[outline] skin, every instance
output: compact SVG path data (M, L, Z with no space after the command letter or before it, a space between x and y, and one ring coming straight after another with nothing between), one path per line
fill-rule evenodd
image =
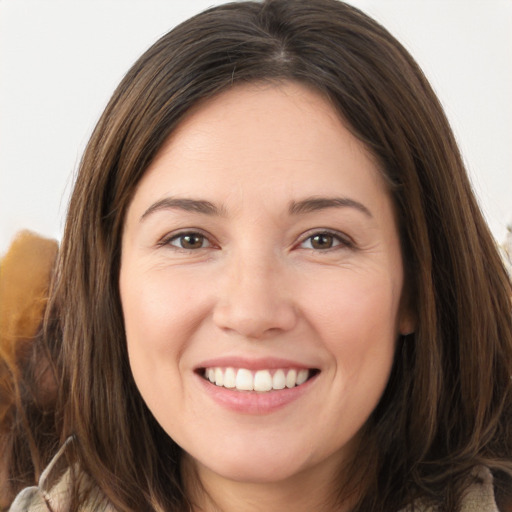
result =
M404 275L399 239L391 198L377 165L361 143L349 131L328 102L320 94L294 83L240 85L195 108L166 142L140 182L126 216L123 236L120 287L131 368L142 397L163 428L184 450L183 474L199 510L344 510L330 500L337 487L334 480L354 453L359 431L379 401L389 377L397 337L413 330L411 315L401 307ZM204 390L205 382L197 373L198 365L208 359L232 356L246 358L284 358L320 370L299 398L276 410L259 414L237 412L220 405ZM189 211L184 202L170 204L167 198L209 201L217 211ZM313 209L309 201L290 213L290 204L318 197L344 201ZM195 233L195 248L185 247L184 233ZM206 493L198 493L197 477Z

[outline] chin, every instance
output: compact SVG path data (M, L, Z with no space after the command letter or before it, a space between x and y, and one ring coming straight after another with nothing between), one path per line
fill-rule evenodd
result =
M304 449L300 450L296 446L287 448L283 444L277 445L273 443L260 443L254 442L241 448L238 443L233 443L229 447L217 445L217 449L211 449L211 447L196 454L185 456L192 465L196 466L200 473L205 472L214 474L221 478L233 481L257 484L265 484L284 481L300 473L309 466L308 457Z
M224 464L217 463L208 468L212 471L226 479L249 484L268 484L282 482L293 477L301 472L303 469L302 465L291 461L287 461L277 460L275 456L272 460L266 461L228 461Z

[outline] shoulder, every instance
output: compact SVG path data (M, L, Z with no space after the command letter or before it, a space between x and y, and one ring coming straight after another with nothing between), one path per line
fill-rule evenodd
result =
M74 439L70 436L42 474L38 485L24 489L16 498L8 512L67 512L72 509L75 494L86 497L79 507L73 509L82 512L93 510L100 512L115 512L114 508L98 487L94 485L90 478L80 469L77 463L69 465L69 452L73 450Z
M492 472L487 468L480 466L474 468L471 474L471 482L466 489L461 500L460 512L507 512L499 510L496 503L494 489ZM407 507L399 512L442 512L437 508L418 503L413 507Z
M493 477L490 470L485 467L478 467L473 470L474 482L469 486L464 494L461 509L462 512L500 512L496 504L493 483Z

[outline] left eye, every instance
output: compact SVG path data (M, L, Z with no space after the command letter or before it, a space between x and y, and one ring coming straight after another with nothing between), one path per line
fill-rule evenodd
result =
M348 245L348 243L341 239L341 237L335 235L335 234L327 232L320 233L316 233L310 236L304 240L300 245L304 248L318 250L325 250L333 248L337 246L344 245Z
M173 237L168 242L169 245L182 249L191 250L204 248L210 246L208 239L203 235L199 233L192 233L183 233Z

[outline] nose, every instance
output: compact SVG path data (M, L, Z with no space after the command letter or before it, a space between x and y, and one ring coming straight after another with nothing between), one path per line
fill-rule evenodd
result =
M292 287L287 285L286 271L274 261L264 260L254 255L250 257L238 258L232 262L220 280L220 287L217 302L213 312L213 319L216 325L223 330L232 332L248 339L261 339L293 329L297 321L297 311L292 299Z

